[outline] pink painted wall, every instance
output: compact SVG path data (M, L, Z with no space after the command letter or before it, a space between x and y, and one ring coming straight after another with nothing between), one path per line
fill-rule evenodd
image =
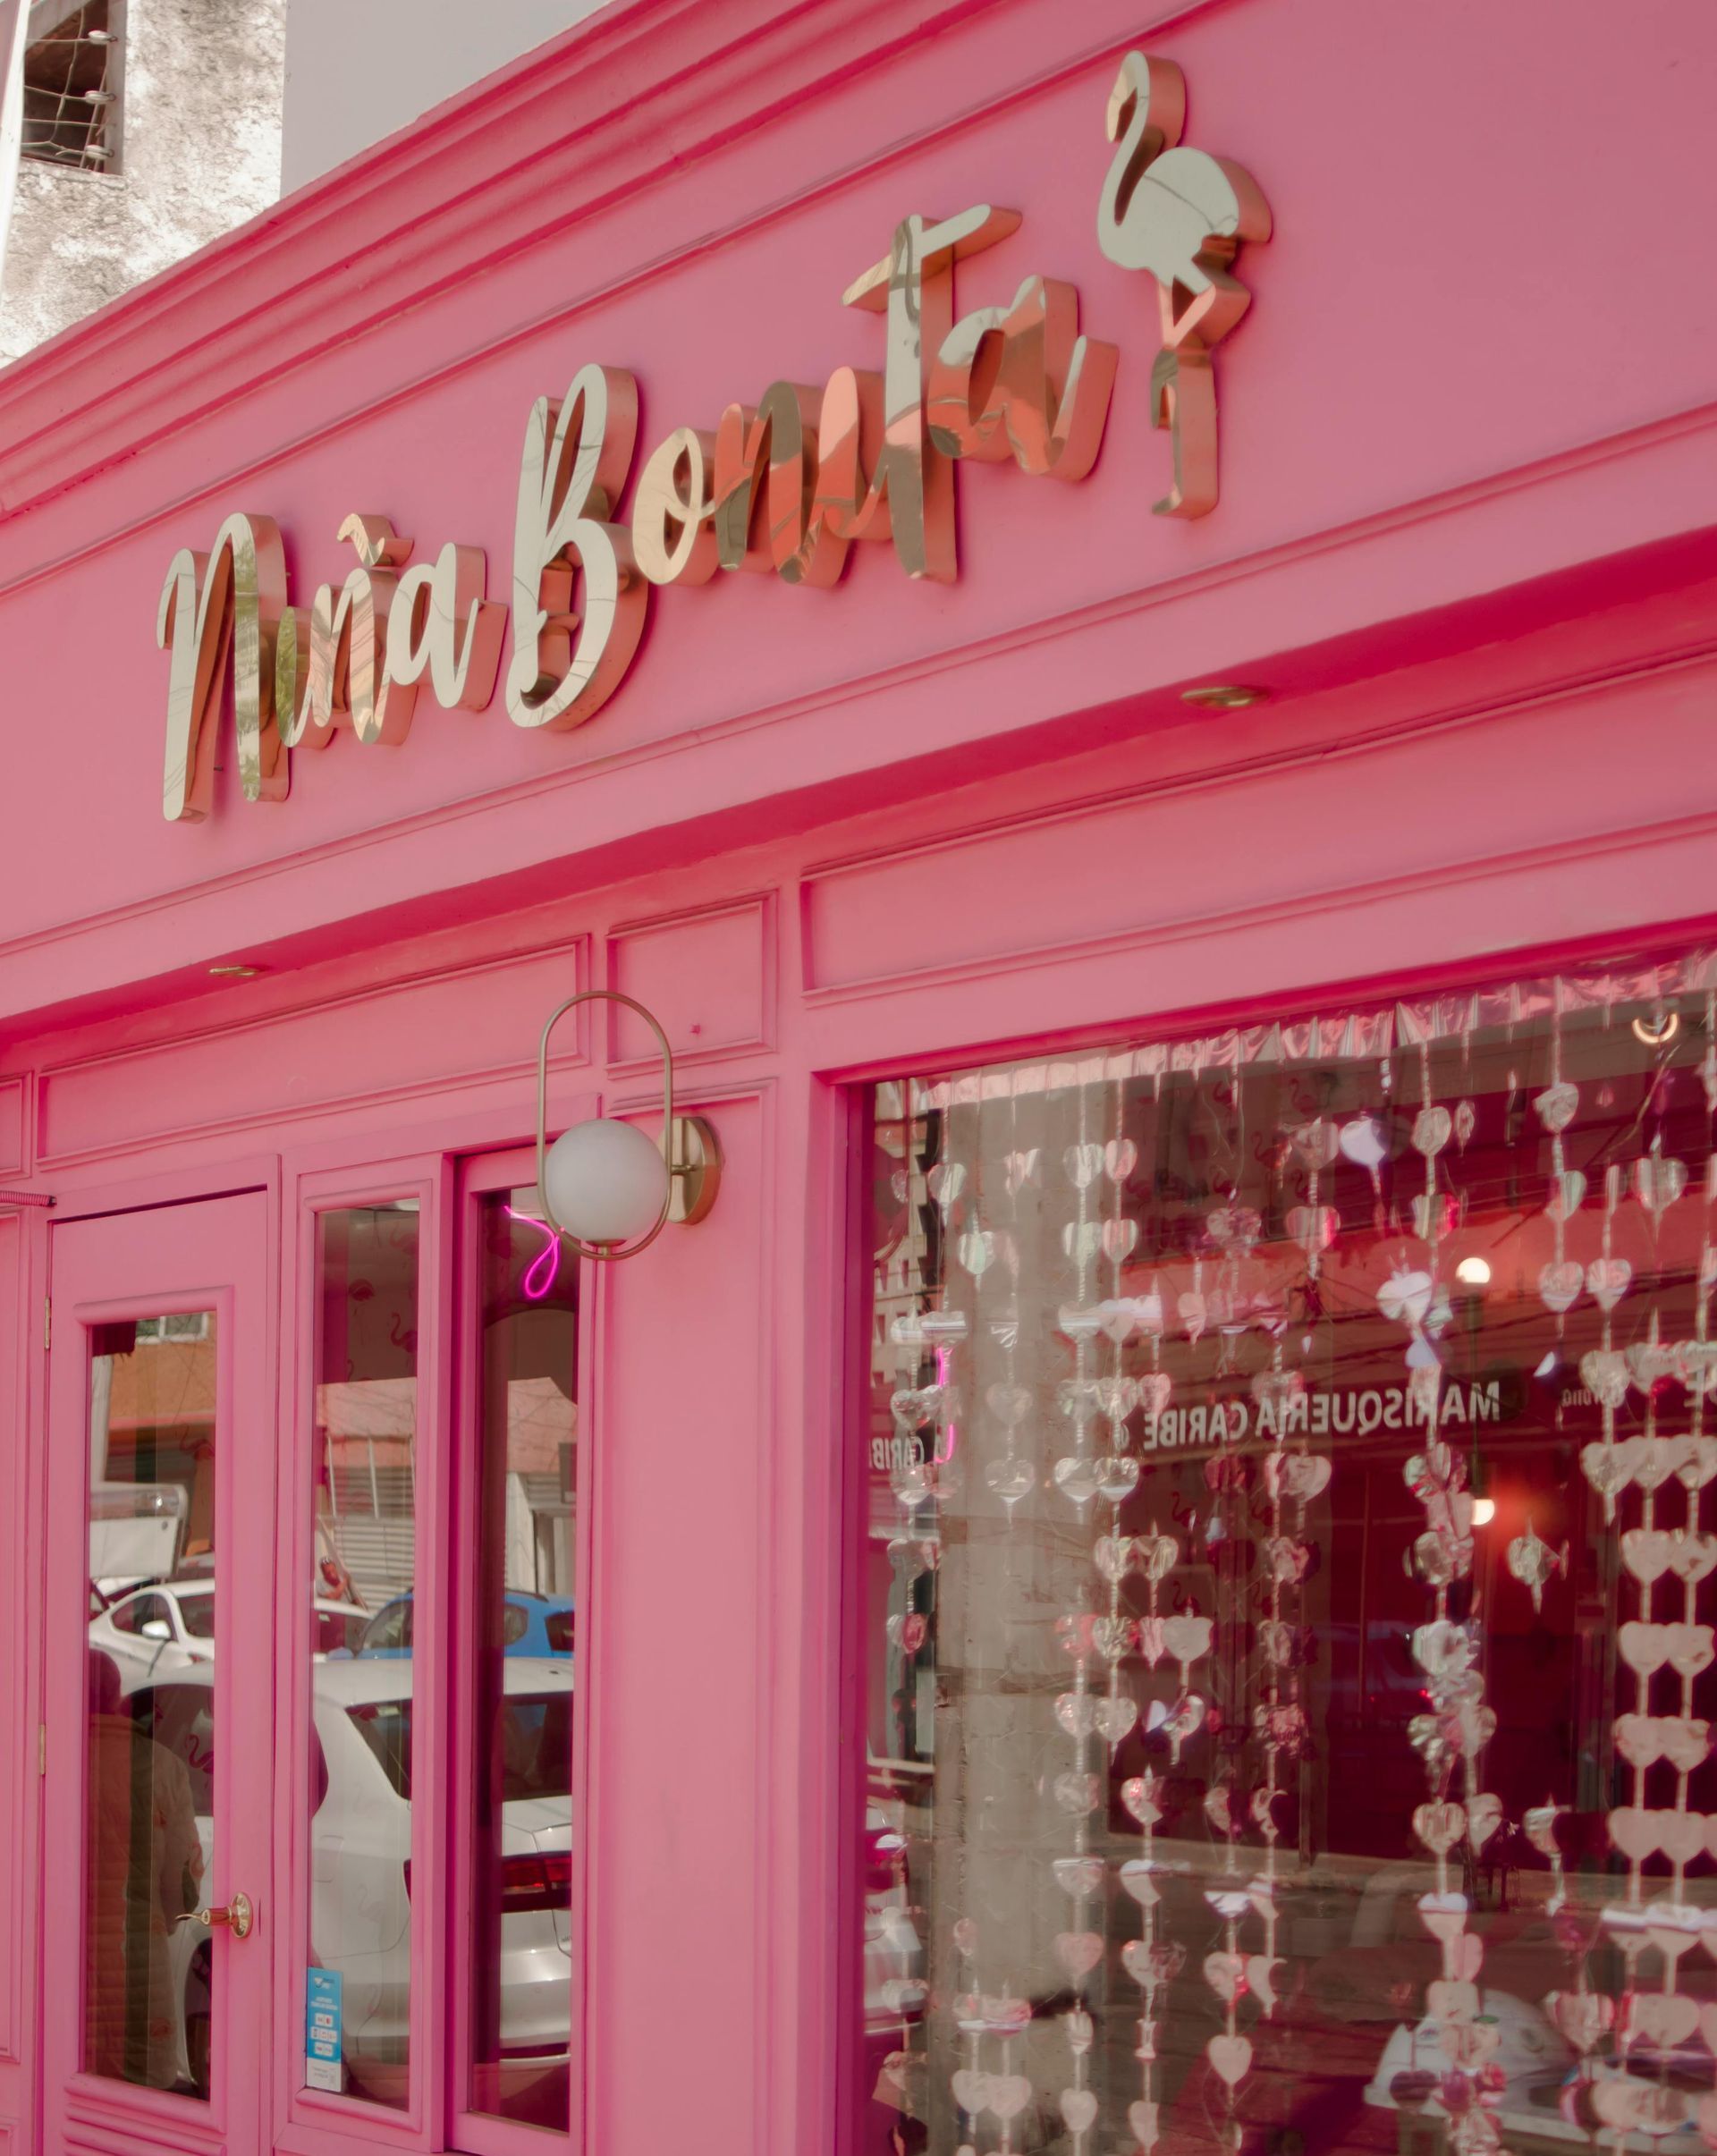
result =
M1612 9L1559 0L1381 9L1358 0L1248 0L1158 13L1019 0L948 6L642 0L524 61L371 165L348 169L0 380L0 600L11 841L0 855L0 1181L32 1178L71 1210L267 1179L281 1191L284 1277L313 1178L523 1141L539 1018L579 981L617 985L659 1008L732 1162L717 1213L605 1283L596 1378L605 1627L594 1661L589 2146L644 2156L692 2133L711 2156L828 2147L835 2051L844 1077L1000 1045L1121 1033L1188 1010L1300 1005L1343 985L1508 969L1515 953L1622 944L1717 912L1717 765L1713 762L1716 290L1692 246L1717 207L1706 144L1717 20L1694 0ZM239 507L280 518L300 588L341 571L334 528L349 510L382 511L424 544L480 543L504 596L519 444L529 403L594 359L637 371L647 444L770 383L880 359L880 329L838 301L902 215L993 198L1024 212L1020 233L960 274L964 306L1005 298L1031 269L1077 282L1087 328L1122 344L1115 412L1094 476L1070 488L995 466L960 472L962 581L917 587L877 548L831 594L740 576L659 595L632 674L585 730L547 736L424 704L408 745L300 758L291 800L172 827L158 814L165 670L151 633L165 562ZM1277 236L1244 258L1256 305L1220 358L1225 493L1202 525L1153 519L1168 452L1148 425L1149 292L1096 249L1104 104L1118 53L1143 41L1186 69L1191 141L1246 161L1272 199ZM27 1621L40 1568L39 1310L48 1227L0 1212L0 1308L12 1314L0 1437L0 1580L15 1579L27 1652L0 1683L0 2136L32 2147L37 1799L39 1650ZM600 1017L564 1040L560 1095L647 1111L657 1082L632 1033ZM1260 680L1276 693L1249 713L1194 715L1174 691L1208 678ZM267 2095L283 2145L348 2146L292 2122L290 2032ZM662 2086L663 2029L682 2030L695 2115ZM684 1729L664 1749L654 1687L684 1687ZM216 985L207 964L241 951L267 971ZM287 1298L282 1369L304 1349Z
M330 929L447 887L444 817L457 810L457 880L472 884L603 849L623 866L664 824L734 821L785 789L909 796L917 762L943 751L960 773L1091 740L1093 708L1160 724L1163 689L1214 670L1260 672L1364 628L1454 609L1501 587L1704 528L1713 484L1708 366L1717 288L1687 271L1687 240L1717 213L1717 178L1701 154L1717 26L1692 0L1661 0L1631 16L1622 65L1609 10L1549 0L1392 11L1348 0L1195 8L1153 25L1114 0L1081 11L1077 47L1046 0L957 8L932 37L916 8L773 10L742 0L686 9L650 0L519 64L385 161L313 189L0 381L0 638L13 658L12 780L21 797L100 827L99 848L8 850L0 870L0 1009L29 1010L233 948ZM881 328L838 302L907 209L988 199L1021 208L1023 229L961 275L965 304L1002 298L1033 268L1076 281L1088 326L1124 347L1114 412L1097 471L1069 488L991 466L960 472L964 577L953 590L912 586L884 548L864 548L833 594L744 576L662 594L631 678L591 726L562 739L426 708L407 749L301 757L291 804L173 830L156 814L164 670L150 637L165 561L239 505L280 518L300 588L343 570L334 530L351 508L382 510L427 548L451 537L482 545L504 592L519 444L529 403L594 358L637 371L647 443L778 378L881 359ZM1146 423L1154 309L1146 281L1100 256L1095 207L1110 153L1101 122L1116 51L1148 31L1188 73L1191 140L1246 159L1274 205L1276 237L1245 259L1256 305L1220 359L1226 493L1202 525L1151 518L1167 453ZM663 41L706 63L664 77Z

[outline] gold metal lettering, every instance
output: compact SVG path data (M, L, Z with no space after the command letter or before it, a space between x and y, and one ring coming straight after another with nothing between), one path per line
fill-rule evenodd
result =
M538 399L528 422L518 496L513 569L514 649L505 689L509 717L520 727L571 728L590 717L622 679L634 655L646 619L650 585L638 571L628 531L609 519L629 472L636 439L638 406L636 380L626 371L591 365L579 370L562 402ZM576 579L582 612L571 612Z
M1107 134L1118 146L1104 185L1098 212L1098 237L1105 256L1123 267L1147 271L1157 283L1163 344L1152 376L1153 424L1170 427L1174 444L1175 485L1155 506L1156 513L1191 517L1207 514L1218 499L1216 403L1209 352L1239 322L1251 295L1231 272L1241 243L1267 241L1273 227L1268 206L1252 176L1237 163L1179 145L1186 117L1186 80L1174 63L1134 50L1124 57L1107 105Z
M483 597L486 564L482 550L448 545L436 560L398 573L412 554L412 541L396 533L386 517L354 513L343 522L338 537L354 546L359 561L336 595L331 585L318 587L310 609L288 608L281 621L275 664L275 700L286 747L326 748L339 728L349 725L360 744L399 746L409 735L419 681L428 673L436 702L445 707L483 708L494 694L506 609Z
M288 793L288 763L275 722L275 642L286 599L284 560L278 528L272 519L235 514L224 522L207 555L182 548L170 563L157 610L157 646L171 652L163 807L166 820L202 821L210 813L223 672L229 645L233 655L233 702L241 789L250 800L280 800Z
M486 563L483 550L451 543L444 545L435 562L415 565L402 577L389 613L386 645L386 677L394 684L418 683L427 672L436 703L445 709L485 710L493 698L506 621L506 606L485 598Z
M937 352L952 327L952 266L955 261L994 245L1018 229L1021 218L1011 211L980 204L937 223L913 214L897 226L889 257L865 272L843 294L844 304L885 313L884 435L873 483L890 503L892 537L901 563L911 576L952 582L958 574L952 468L930 442L925 419L926 352Z
M840 578L849 545L816 511L819 454L816 426L822 401L813 388L781 382L771 385L755 410L735 403L724 412L715 438L715 523L719 557L723 569L774 570L786 581L826 588Z
M652 583L699 585L709 580L718 566L716 542L709 525L712 513L712 479L715 456L715 437L690 427L680 427L653 452L640 472L631 515L632 546L639 568Z
M848 367L836 369L825 388L819 415L818 466L814 512L816 520L835 538L844 540L888 540L892 536L892 515L882 454L885 427L884 381L881 375Z
M977 309L956 323L931 364L925 399L932 441L945 456L997 461L1011 454L1022 471L1074 480L1088 474L1101 442L1119 357L1117 347L1079 334L1078 295L1073 286L1033 275L1021 282L1011 306Z

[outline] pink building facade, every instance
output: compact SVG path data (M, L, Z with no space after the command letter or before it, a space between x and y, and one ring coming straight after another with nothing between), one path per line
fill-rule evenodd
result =
M1069 2152L1717 2144L1713 2091L1707 1482L1717 782L1710 757L1717 289L1700 271L1717 22L1697 5L1188 6L640 0L595 17L0 376L0 609L11 811L0 865L0 2152L473 2151ZM607 1266L559 1254L532 1193L536 1042L550 1010L585 987L640 1000L672 1042L676 1101L718 1134L722 1187L707 1218ZM595 1001L550 1044L550 1133L598 1112L658 1127L663 1073L644 1025Z

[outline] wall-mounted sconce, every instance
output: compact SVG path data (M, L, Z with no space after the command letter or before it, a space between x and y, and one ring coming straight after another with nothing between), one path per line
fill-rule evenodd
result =
M537 1178L546 1222L581 1255L602 1262L630 1257L646 1249L668 1222L693 1224L709 1213L720 1183L720 1150L714 1129L704 1117L674 1115L672 1053L661 1025L640 1002L618 992L596 989L570 996L548 1017L539 1044L537 1106ZM591 1000L611 1000L634 1011L649 1027L660 1044L664 1073L664 1118L659 1146L631 1123L603 1117L571 1127L549 1146L546 1132L547 1048L554 1027L569 1010Z

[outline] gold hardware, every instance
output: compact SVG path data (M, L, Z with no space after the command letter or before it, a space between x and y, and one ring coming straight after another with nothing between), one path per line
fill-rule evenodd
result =
M249 1936L254 1925L254 1907L249 1898L241 1892L234 1894L227 1907L207 1907L181 1915L173 1919L173 1926L188 1923L199 1924L206 1930L229 1927L234 1937L241 1940Z
M617 991L593 988L568 998L549 1015L539 1042L537 1103L537 1188L546 1222L580 1255L605 1263L635 1256L653 1242L669 1222L688 1226L702 1220L712 1207L719 1187L722 1163L719 1144L714 1128L705 1117L674 1115L672 1053L664 1031L652 1013L638 1001ZM554 1026L572 1008L596 999L622 1004L642 1019L657 1038L664 1066L664 1107L661 1147L668 1170L668 1188L658 1217L645 1235L624 1249L586 1243L563 1228L554 1216L546 1187L547 1046Z

